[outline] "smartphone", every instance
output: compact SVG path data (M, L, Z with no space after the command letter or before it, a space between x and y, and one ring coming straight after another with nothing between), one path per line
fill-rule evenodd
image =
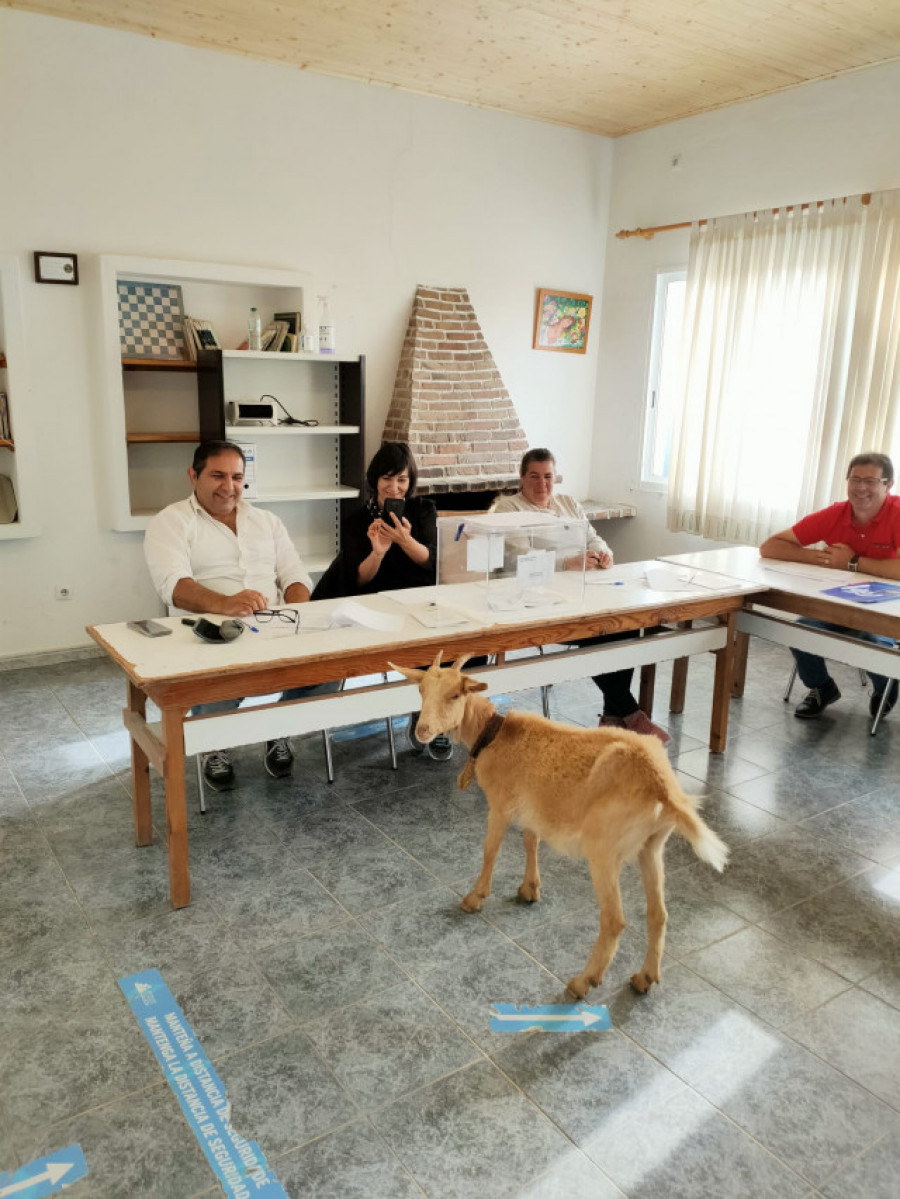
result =
M156 621L147 619L143 619L127 622L127 627L144 635L152 638L159 637L171 634L172 629Z
M404 499L388 498L384 502L383 509L385 522L392 526L391 514L395 514L400 522L404 516L405 503Z

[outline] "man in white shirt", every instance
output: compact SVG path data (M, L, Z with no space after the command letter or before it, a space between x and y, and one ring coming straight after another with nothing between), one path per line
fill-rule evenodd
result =
M148 523L143 549L154 587L171 612L212 613L230 617L248 617L279 602L279 594L287 604L308 602L312 583L282 522L272 513L251 507L242 497L245 465L241 447L226 441L207 441L198 446L188 473L194 494L165 508ZM219 751L203 756L204 778L217 791L234 786L234 771L227 752ZM285 777L291 770L293 755L286 737L266 743L265 766L272 777ZM193 715L226 711L239 707L240 698L196 706ZM319 688L303 687L286 691L281 699L292 699L318 692ZM337 685L323 684L324 691Z
M502 496L495 501L492 510L498 512L520 511L549 512L563 519L587 521L587 517L580 503L571 496L554 494L556 467L555 458L549 449L535 448L525 452L520 467L520 491L514 495ZM669 734L652 722L639 706L631 691L633 669L626 669L593 676L593 680L604 696L604 708L599 725L626 728L636 732L655 736L665 744L670 740ZM613 565L613 553L603 539L591 528L584 557L584 569L589 570L607 569ZM638 637L635 632L598 635L575 643L583 647ZM581 554L576 560L565 564L581 568Z

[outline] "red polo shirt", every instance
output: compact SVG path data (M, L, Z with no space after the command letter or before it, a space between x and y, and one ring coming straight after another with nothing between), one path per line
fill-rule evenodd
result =
M822 541L831 546L839 543L848 545L855 555L877 559L900 557L900 496L888 495L876 516L863 527L853 524L851 503L843 501L805 517L794 525L792 531L802 546L807 546Z

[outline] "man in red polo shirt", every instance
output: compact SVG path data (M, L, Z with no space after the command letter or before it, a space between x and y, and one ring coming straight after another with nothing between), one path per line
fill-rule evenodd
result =
M847 473L848 499L805 517L792 527L770 537L760 547L761 557L827 566L839 570L857 571L900 582L900 497L890 494L894 476L892 460L884 454L864 453L852 458ZM840 699L840 691L830 676L824 658L804 651L792 650L801 680L810 691L794 711L799 719L817 719L826 707ZM882 715L887 714L896 703L899 683L870 672L873 688L869 710L873 717L878 713L886 687L890 687ZM893 646L891 639L847 629L842 626L804 619L801 624L848 634L881 645ZM817 543L824 543L824 548L815 548Z

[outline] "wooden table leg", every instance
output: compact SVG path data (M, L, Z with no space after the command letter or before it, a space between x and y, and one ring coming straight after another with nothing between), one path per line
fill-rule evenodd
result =
M152 817L150 791L149 759L133 735L131 742L132 791L135 843L138 847L152 844ZM128 679L127 691L126 725L128 712L143 722L146 718L146 695Z
M639 706L648 716L652 716L655 688L656 664L651 663L643 666L640 673Z
M735 649L734 676L731 697L741 698L744 694L750 635L736 630L735 637Z
M710 751L714 753L722 753L726 746L730 696L733 684L736 613L732 612L727 617L726 645L723 649L715 651L716 661L710 734Z
M186 907L190 902L190 887L185 784L185 762L183 725L184 709L167 709L162 712L163 738L165 746L165 766L164 771L166 812L167 844L171 902L174 908Z

